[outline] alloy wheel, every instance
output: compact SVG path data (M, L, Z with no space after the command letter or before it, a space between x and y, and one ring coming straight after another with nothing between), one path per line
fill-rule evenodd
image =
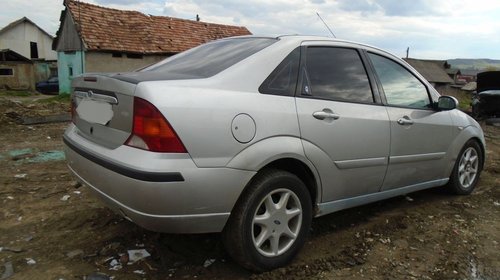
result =
M257 208L252 221L252 233L253 243L258 252L263 255L268 257L272 257L280 255L286 252L292 245L296 239L301 228L302 218L302 209L300 201L296 194L292 191L288 189L276 189L264 197Z
M459 163L458 170L458 177L459 181L463 188L467 188L471 187L476 177L479 170L479 159L477 151L473 147L469 147L463 153Z

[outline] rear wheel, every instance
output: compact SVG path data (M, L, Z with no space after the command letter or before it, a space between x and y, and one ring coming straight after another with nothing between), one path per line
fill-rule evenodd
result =
M312 214L312 206L310 194L303 182L296 176L288 172L280 170L264 170L255 178L235 207L223 233L223 239L226 249L233 259L246 268L258 272L270 270L285 265L290 262L304 243L311 224Z
M482 168L482 162L483 158L482 151L477 141L473 140L469 140L462 149L456 162L447 188L454 194L470 194L474 189L479 179Z

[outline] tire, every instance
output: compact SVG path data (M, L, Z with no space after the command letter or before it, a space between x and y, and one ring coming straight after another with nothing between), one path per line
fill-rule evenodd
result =
M469 140L464 146L460 152L447 185L449 191L454 194L463 195L470 194L476 186L482 170L483 154L478 142L474 140Z
M247 269L257 272L261 272L284 266L292 260L303 245L307 237L311 225L312 215L312 201L308 190L303 182L296 176L288 172L280 170L269 169L259 172L244 192L237 203L222 234L223 242L227 252L234 260Z

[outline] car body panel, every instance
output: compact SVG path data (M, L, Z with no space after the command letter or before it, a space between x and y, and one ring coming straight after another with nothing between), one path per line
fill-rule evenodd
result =
M435 103L439 95L420 75L403 61L379 49L361 44L326 38L298 36L283 36L270 46L211 77L199 79L140 81L140 72L133 72L135 82L127 82L126 73L86 74L73 80L73 90L81 93L73 93L72 98L77 110L80 102L87 100L104 103L95 107L112 108L112 118L101 124L77 115L64 134L68 165L77 178L86 184L115 211L150 230L180 233L221 231L240 196L259 170L278 160L293 159L307 167L314 178L317 209L316 215L322 215L350 207L446 183L460 150L469 139L476 138L484 145L484 138L478 123L458 110L447 111L427 110L422 111L386 106L384 97L374 79L373 71L365 55L361 56L365 63L375 100L374 105L258 93L259 86L291 51L301 46L322 45L355 48L362 54L368 51L382 55L398 62L423 81L429 90L430 97ZM128 146L124 143L131 136L134 98L142 98L154 105L169 123L186 148L187 153L156 153ZM337 113L339 118L335 120L318 120L311 114L325 109ZM396 120L407 114L416 122L410 127L401 127ZM246 140L237 137L241 131ZM247 122L238 122L239 116Z
M231 168L198 168L187 154L164 154L148 152L130 147L124 146L114 149L109 149L98 145L78 135L77 128L72 124L65 133L65 141L69 141L76 150L67 145L65 151L70 169L78 178L97 191L98 195L113 198L107 201L111 208L131 212L139 216L133 221L140 224L140 217L162 217L166 219L171 216L176 217L182 222L185 216L193 217L206 214L223 216L225 221L247 182L251 179L256 172ZM114 164L123 166L133 170L140 170L144 172L161 172L168 171L181 173L184 181L154 182L134 179L126 175L120 174L82 156L78 149L90 153ZM202 225L198 232L207 232ZM156 229L148 221L149 229ZM213 192L221 194L213 197ZM169 228L159 224L157 227ZM163 200L165 203L156 203ZM175 224L175 219L170 222ZM218 230L222 229L222 225Z
M440 186L444 185L448 182L449 178L445 178L441 179L410 185L399 188L390 189L379 192L371 193L353 197L318 204L318 209L317 216L320 216L346 209L370 203L394 197L396 196L405 195L409 193Z
M230 168L249 170L257 172L269 164L275 161L285 159L294 159L299 161L306 165L313 174L316 184L316 196L315 201L322 202L322 178L326 178L327 174L320 174L316 168L317 167L321 167L323 165L314 164L308 159L304 153L303 141L299 137L283 136L278 136L276 137L266 138L247 147L231 159L231 160L226 166Z
M324 151L329 156L329 163L323 163L329 167L328 176L333 176L332 180L323 181L323 201L329 201L379 191L385 176L390 145L390 130L387 113L384 106L379 106L323 100L304 98L296 98L297 110L301 131L301 138ZM336 120L328 119L320 120L313 117L313 112L329 109L340 117ZM306 145L304 149L306 156L314 163L322 160L315 158L316 152L308 149L312 146Z
M193 87L162 86L157 82L153 82L138 86L137 96L149 100L155 104L164 104L157 107L171 124L182 141L193 160L198 167L219 167L226 166L230 160L247 147L266 138L278 136L285 136L300 137L299 128L296 116L295 103L292 97L268 95L256 95L256 93L241 92ZM232 120L238 115L243 113L251 117L255 123L256 129L255 135L250 142L244 143L239 142L232 134ZM156 92L166 92L162 95L155 94Z
M453 123L448 111L437 112L433 110L422 110L405 108L389 107L388 105L387 110L389 115L391 127L391 149L388 168L386 178L383 185L382 190L397 188L438 179L442 179L442 170L450 163L446 161L445 156L450 143L453 139L452 128ZM398 119L408 117L414 124L402 125L398 123Z
M116 148L122 145L128 138L132 129L133 107L133 98L136 89L136 85L121 81L111 78L107 75L93 74L86 74L88 82L81 78L74 79L72 85L74 90L72 100L77 111L80 104L84 100L96 99L92 96L98 95L116 98L118 104L110 104L113 112L110 121L103 124L87 121L78 114L74 116L73 121L78 128L78 133L82 136L103 146L110 148ZM100 99L95 102L108 104L109 100ZM87 112L90 114L98 112Z

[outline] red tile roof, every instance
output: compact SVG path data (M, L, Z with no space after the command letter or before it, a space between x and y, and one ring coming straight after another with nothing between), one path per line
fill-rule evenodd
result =
M118 51L135 53L154 54L177 53L191 48L209 41L226 37L245 35L251 34L247 28L243 27L217 24L181 19L170 17L146 15L136 11L130 11L107 8L91 4L70 0L64 2L67 8L76 24L84 43L86 50Z

